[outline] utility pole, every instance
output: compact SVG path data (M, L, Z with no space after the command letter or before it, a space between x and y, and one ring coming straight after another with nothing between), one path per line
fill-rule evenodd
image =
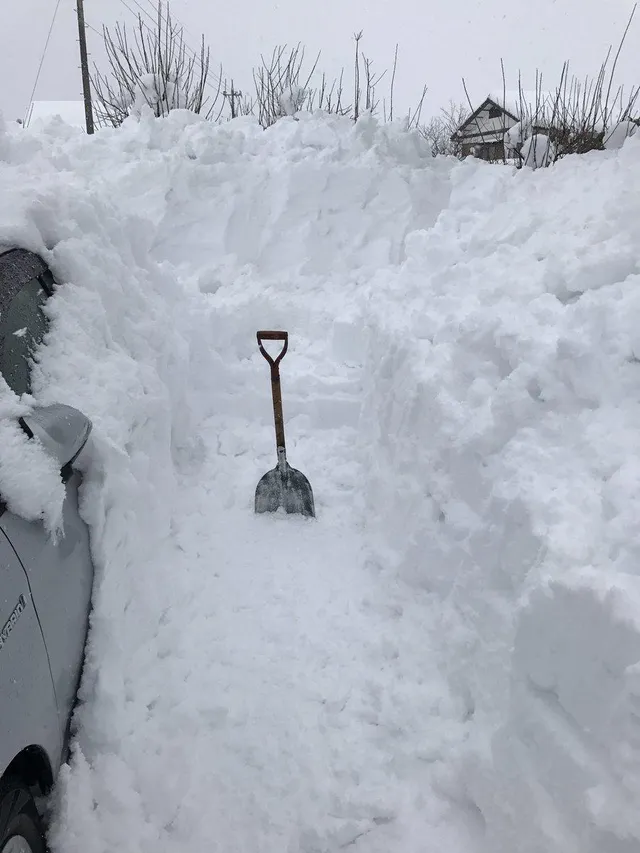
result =
M84 16L83 0L76 0L77 4L77 13L79 37L81 67L83 88L83 92L85 112L86 128L88 134L94 134L94 124L93 117L88 59L86 40L86 30Z

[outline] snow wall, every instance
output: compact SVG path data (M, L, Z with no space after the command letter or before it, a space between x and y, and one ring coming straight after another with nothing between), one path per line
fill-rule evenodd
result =
M443 671L466 709L469 737L442 783L444 792L471 805L481 813L486 850L531 853L632 853L640 842L640 584L638 577L640 386L640 142L630 138L621 150L567 159L549 170L533 172L429 158L416 137L363 120L358 126L328 118L288 119L264 133L244 119L218 129L180 113L165 122L143 121L87 139L58 124L45 131L0 132L2 195L1 241L40 250L70 288L53 308L60 330L41 391L86 409L95 422L103 471L90 487L100 490L102 511L92 522L118 530L102 560L107 565L132 534L132 519L148 528L150 541L171 523L159 495L171 490L171 460L190 436L181 377L202 360L181 332L194 326L184 315L174 270L161 263L174 238L185 253L208 244L213 261L207 274L180 286L212 291L243 274L280 282L283 294L340 291L345 295L332 330L336 358L364 367L359 453L366 463L363 501L375 562L431 598L440 617L432 629ZM204 194L217 196L217 221L174 237L171 225ZM117 633L108 578L102 584L94 617L94 649ZM70 381L62 341L72 336L66 359L86 347L88 364L104 366L99 382ZM249 339L256 325L248 315L241 330ZM315 322L298 306L297 322ZM140 584L131 573L131 597Z
M380 270L372 286L378 305L369 318L365 377L368 385L362 423L371 452L367 493L369 516L386 522L376 525L380 561L394 561L400 579L430 593L442 614L436 633L449 681L467 704L472 725L469 751L458 765L463 788L484 817L487 849L503 851L599 853L637 850L640 839L638 812L640 760L640 593L639 568L640 300L638 253L640 246L640 146L634 140L617 153L570 158L545 171L516 173L469 162L453 168L451 199L433 228L409 234L406 241L406 259L396 276Z

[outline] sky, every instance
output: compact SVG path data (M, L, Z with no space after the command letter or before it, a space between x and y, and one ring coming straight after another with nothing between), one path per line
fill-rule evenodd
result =
M525 88L534 88L536 67L543 72L546 88L554 88L564 60L568 60L577 76L595 75L610 44L617 45L633 7L632 0L440 0L326 0L306 3L301 0L236 0L232 3L215 3L210 0L172 0L172 13L185 27L186 41L195 48L202 32L211 48L212 66L220 66L241 87L251 86L251 69L278 44L305 44L309 58L321 52L320 67L333 77L343 66L350 81L354 33L363 30L362 48L380 70L391 68L396 42L400 49L395 91L396 110L405 112L418 103L424 84L428 89L422 117L434 114L452 99L458 103L466 100L461 80L464 76L474 105L492 90L502 90L500 59L504 59L508 87L516 89L519 71ZM34 98L46 100L72 100L81 96L74 0L0 0L0 109L8 120L23 117L29 104L55 6L59 6ZM153 13L153 0L84 0L91 58L104 65L101 37L95 31L116 21L135 23L134 13L140 8ZM632 26L619 66L618 80L626 85L640 82L634 62L640 47L640 12Z

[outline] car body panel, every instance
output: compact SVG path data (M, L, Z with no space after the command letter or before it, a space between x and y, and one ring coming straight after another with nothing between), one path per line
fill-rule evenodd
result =
M0 719L2 723L0 738L0 772L27 746L38 746L46 753L55 772L59 763L63 744L63 734L45 645L25 571L5 535L0 531Z
M10 512L5 512L0 519L0 528L7 536L18 555L27 574L49 657L54 686L60 712L65 721L73 706L83 659L91 597L93 576L87 527L79 516L77 491L81 476L75 471L65 486L67 492L63 510L63 534L54 542L40 522L30 522ZM2 683L2 670L0 666L0 686Z

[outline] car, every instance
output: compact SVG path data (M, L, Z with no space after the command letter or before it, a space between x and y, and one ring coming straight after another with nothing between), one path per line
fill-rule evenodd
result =
M54 541L42 522L26 520L10 510L0 495L0 752L0 853L43 853L46 849L44 820L37 807L48 795L68 754L72 715L83 665L94 576L88 529L80 517L78 499L81 476L74 465L92 429L90 420L75 408L60 403L48 406L35 406L18 420L29 440L38 440L58 462L66 491L63 518L63 534ZM30 393L34 350L43 342L49 322L43 308L57 286L50 270L40 256L19 247L0 251L0 373L16 394Z

